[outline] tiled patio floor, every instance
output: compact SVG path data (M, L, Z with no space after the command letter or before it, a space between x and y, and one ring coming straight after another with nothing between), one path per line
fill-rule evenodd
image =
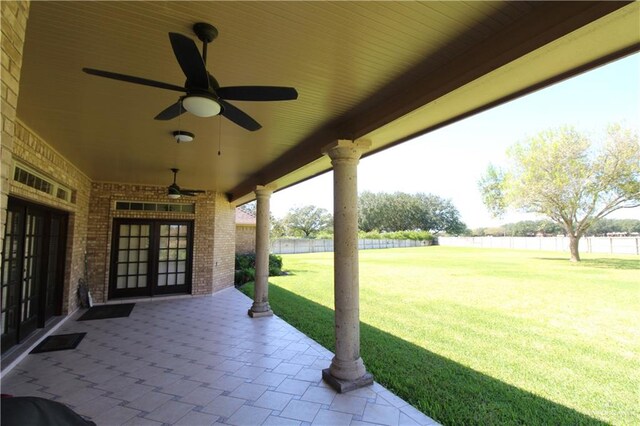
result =
M227 289L210 296L137 303L130 317L77 322L78 313L54 333L87 332L77 349L29 355L2 379L2 393L39 396L65 403L84 416L88 416L99 425L153 425L170 424L195 426L216 424L241 425L431 425L436 423L378 384L344 394L337 394L321 380L321 370L330 364L331 353L278 317L251 319L245 314L252 301L235 289Z

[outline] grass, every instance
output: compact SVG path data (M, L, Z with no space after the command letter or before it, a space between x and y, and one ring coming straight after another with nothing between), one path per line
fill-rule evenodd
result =
M640 259L636 256L585 255L582 264L570 264L565 253L440 247L360 251L360 290L361 354L368 369L378 381L431 417L447 425L460 424L639 424L640 342ZM270 278L270 302L274 312L332 351L334 347L333 314L333 253L284 255L284 268L290 275ZM245 285L244 291L251 295L253 288Z

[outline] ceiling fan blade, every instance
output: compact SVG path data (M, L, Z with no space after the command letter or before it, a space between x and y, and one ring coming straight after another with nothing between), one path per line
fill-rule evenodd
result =
M170 120L177 117L182 114L186 112L184 108L181 104L181 99L179 101L171 105L157 115L154 119L157 120Z
M200 193L204 193L207 191L201 190L184 189L180 189L182 190L180 191L182 195L191 196L195 196Z
M216 92L220 98L227 100L254 101L272 101L293 100L297 99L298 94L295 88L289 87L265 86L234 86L230 87L225 87L216 89Z
M221 114L228 119L242 127L250 131L254 131L259 130L262 126L256 121L247 114L231 104L221 99L217 100L223 107Z
M177 60L190 85L199 88L207 90L209 87L209 80L207 71L204 62L194 41L190 38L178 33L169 33L170 42Z
M99 76L121 81L127 82L154 87L182 92L186 92L187 89L179 86L147 79L138 77L132 76L111 72L88 68L83 68L83 71L88 74Z

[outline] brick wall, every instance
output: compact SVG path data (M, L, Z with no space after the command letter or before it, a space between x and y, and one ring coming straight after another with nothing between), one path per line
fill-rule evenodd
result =
M236 253L240 254L244 254L255 253L255 248L256 226L246 225L236 225L236 238L235 247Z
M16 111L19 92L19 86L25 35L30 3L29 1L0 1L1 14L0 31L1 58L0 75L1 101L0 114L1 118L0 155L0 252L2 252L6 218L6 212L9 190L9 184L15 128Z
M89 212L89 222L87 238L87 251L89 262L88 281L95 301L99 303L106 301L108 296L109 274L113 218L194 220L194 234L192 294L209 294L220 289L233 286L234 232L234 223L232 215L230 225L226 210L234 211L224 196L207 193L196 197L171 200L172 203L195 203L196 214L171 212L119 211L115 210L115 201L168 202L165 186L155 186L94 182L91 186L91 197ZM230 243L226 241L229 237L229 226L232 230ZM221 218L215 217L220 210Z

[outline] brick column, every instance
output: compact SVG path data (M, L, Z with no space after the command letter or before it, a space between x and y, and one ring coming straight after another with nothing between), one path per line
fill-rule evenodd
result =
M273 313L269 305L268 298L269 255L270 247L269 241L270 225L270 197L273 191L273 187L267 186L258 186L255 191L257 199L256 226L256 249L255 270L254 301L252 306L249 310L248 315L255 318L259 317L272 316Z
M323 370L323 379L340 393L373 384L373 377L366 370L360 354L358 242L357 179L357 166L360 156L371 144L367 141L359 141L340 140L324 148L323 152L331 158L334 172L334 292L335 314L335 355L329 368Z
M17 108L24 43L30 3L29 1L0 1L2 21L1 30L1 67L0 71L1 89L1 119L0 156L1 160L0 193L0 255L2 252L6 218L6 212L12 168L13 139L15 132L16 108Z

